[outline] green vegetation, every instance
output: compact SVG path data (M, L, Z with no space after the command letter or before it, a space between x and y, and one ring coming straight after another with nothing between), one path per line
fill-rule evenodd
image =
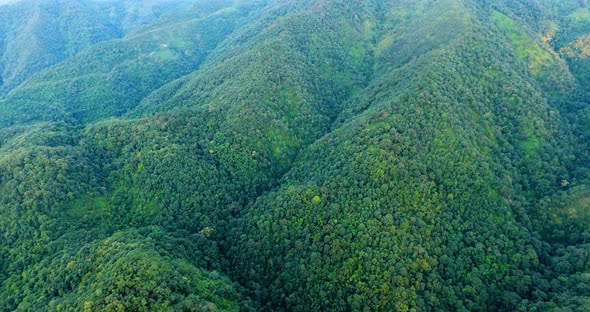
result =
M590 310L590 209L590 119L587 38L583 1L388 0L222 1L78 1L32 0L0 7L0 31L0 55L18 55L19 61L0 56L3 95L0 99L0 305L2 311L577 311ZM22 43L31 40L44 57L29 55ZM42 37L30 25L48 29Z
M584 7L585 8L579 8L572 13L568 16L573 22L587 22L590 17L590 11L589 9Z
M568 88L573 78L565 66L564 62L556 56L554 52L547 47L544 47L541 42L541 35L537 38L532 37L516 22L498 11L494 11L491 18L496 22L500 30L506 34L514 48L515 52L520 59L527 63L532 75L542 83L546 85L546 88L550 87L563 90Z
M494 12L492 17L498 24L501 29L506 32L512 43L519 58L528 62L533 75L538 76L543 71L542 66L551 66L555 64L551 54L545 50L532 38L525 33L516 22L512 20L505 15L499 12Z
M39 71L69 58L86 48L100 42L125 36L129 31L141 29L143 25L151 24L173 12L177 12L190 5L185 1L177 1L170 3L163 1L104 1L24 0L0 7L0 31L2 35L0 46L0 94L5 94ZM215 8L201 7L203 13Z
M251 7L246 6L234 11L190 18L180 17L145 29L141 32L135 32L121 39L97 44L61 63L34 76L7 95L2 106L3 113L0 123L6 125L18 122L28 122L40 120L68 120L85 123L113 116L119 116L132 109L147 95L170 81L196 70L209 54L234 28ZM52 107L49 114L47 106Z

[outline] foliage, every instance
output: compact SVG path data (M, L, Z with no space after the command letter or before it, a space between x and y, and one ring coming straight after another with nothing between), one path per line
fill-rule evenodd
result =
M423 0L188 1L33 1L26 11L21 4L0 5L0 70L5 94L0 103L0 311L212 311L216 310L329 311L508 311L587 310L589 306L590 246L588 240L590 111L588 101L586 3L582 1ZM22 45L30 40L32 51Z

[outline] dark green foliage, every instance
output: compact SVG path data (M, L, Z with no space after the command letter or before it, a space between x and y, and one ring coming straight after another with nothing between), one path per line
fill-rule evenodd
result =
M78 232L71 233L52 243L49 248L54 254L27 269L22 275L9 278L5 283L11 285L4 294L13 300L18 297L18 304L6 301L3 308L20 311L36 310L69 311L166 311L172 310L187 311L208 311L215 309L226 311L235 311L239 309L238 303L241 299L227 278L216 271L206 272L195 267L187 258L195 259L198 254L191 254L174 245L176 241L156 227L136 230L118 232L104 239L95 239ZM86 238L90 241L83 245L77 240Z
M567 139L567 132L550 120L552 112L533 88L514 71L509 52L486 49L497 38L485 33L464 34L443 52L432 52L396 71L378 73L365 93L353 100L353 110L344 114L340 125L302 154L277 191L259 199L244 218L244 228L236 228L235 267L247 267L234 272L253 291L252 296L272 309L301 310L331 309L336 310L359 309L370 306L377 310L472 310L482 306L495 306L510 310L523 305L520 299L529 296L540 261L522 215L525 198L542 196L556 187L556 179L568 173L563 169L572 156L567 147L544 151L543 146L568 146L566 142L541 142L558 136ZM404 71L424 73L413 78ZM503 124L511 132L503 132L496 124ZM507 302L505 296L514 296L518 301Z
M0 51L7 51L8 43L35 39L44 56L29 56L17 45L5 55L22 56L0 64L6 93L0 105L0 311L209 311L220 310L323 311L584 311L590 308L589 159L590 113L588 106L588 30L585 1L390 0L222 1L31 1L29 12L18 5L0 6L0 17L43 13L57 21L67 17L72 25L33 19L27 25L47 27L46 38L24 31L24 22L6 19L0 27L13 27L0 35Z

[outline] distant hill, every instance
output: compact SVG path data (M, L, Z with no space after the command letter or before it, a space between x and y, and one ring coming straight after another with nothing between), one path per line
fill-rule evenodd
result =
M163 1L106 1L23 0L6 2L0 9L0 32L2 36L0 43L0 94L6 93L37 72L62 61L76 54L83 49L99 42L121 37L139 27L151 24L164 15L187 6L186 2L178 1L170 3Z

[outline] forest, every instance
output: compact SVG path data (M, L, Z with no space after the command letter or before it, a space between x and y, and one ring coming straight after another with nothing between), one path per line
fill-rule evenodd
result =
M583 0L11 0L0 2L0 311L538 311L575 312L590 311L590 2Z

